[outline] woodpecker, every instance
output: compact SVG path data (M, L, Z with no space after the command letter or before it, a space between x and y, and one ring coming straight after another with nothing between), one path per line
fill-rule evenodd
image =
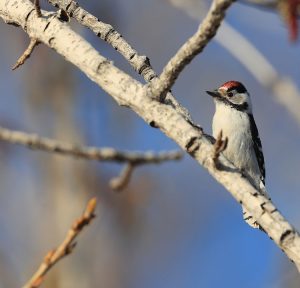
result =
M225 157L244 173L251 181L254 186L264 195L268 197L265 188L265 168L261 142L252 112L252 108L250 96L244 85L237 81L228 81L220 86L219 88L213 91L206 91L209 95L213 97L216 109L213 118L212 129L215 140L221 131L224 137L228 137L228 144L223 153ZM258 224L247 210L243 206L243 218L249 225L255 228L260 228Z

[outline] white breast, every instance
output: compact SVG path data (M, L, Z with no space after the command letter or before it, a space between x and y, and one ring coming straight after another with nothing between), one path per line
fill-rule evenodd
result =
M212 126L214 139L218 136L222 129L223 137L228 137L228 144L227 148L223 153L227 159L231 161L237 168L241 169L251 177L254 181L255 185L259 185L260 181L260 172L254 149L253 144L250 128L250 122L247 113L239 111L221 103L217 102L216 105L216 112L213 118L213 124Z

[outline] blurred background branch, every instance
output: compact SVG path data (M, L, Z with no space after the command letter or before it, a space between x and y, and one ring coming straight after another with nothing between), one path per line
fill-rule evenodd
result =
M131 163L129 163L125 165L121 172L119 176L112 179L111 179L110 183L110 187L115 190L121 190L125 188L129 182L131 176L135 165Z
M179 160L183 157L183 153L179 151L174 151L155 153L153 151L139 152L119 151L112 148L101 148L82 146L39 136L35 134L30 134L18 131L15 131L0 127L0 140L6 141L11 143L25 146L31 149L35 149L57 154L90 160L95 160L99 161L124 163L128 162L135 165L150 164L158 164L167 161Z
M77 243L76 244L75 240L86 226L90 224L90 223L95 217L95 211L97 202L96 198L92 198L87 204L84 212L81 217L74 221L65 238L61 244L56 248L48 252L43 261L37 270L32 277L22 288L39 288L43 281L46 275L49 271L58 261L72 253Z
M166 161L173 161L182 159L183 153L179 151L171 151L156 153L152 151L141 152L127 151L119 151L115 149L106 147L102 148L90 147L72 144L65 142L47 138L41 137L37 135L6 129L0 126L0 139L15 144L22 145L31 149L40 150L61 155L89 160L95 160L105 162L127 163L118 177L113 178L110 182L111 189L120 190L124 189L129 182L134 167L147 164L159 164Z

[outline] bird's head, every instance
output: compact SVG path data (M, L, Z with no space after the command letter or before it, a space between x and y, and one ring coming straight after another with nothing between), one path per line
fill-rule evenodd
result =
M243 112L251 112L251 105L250 96L245 87L243 84L237 81L228 81L223 84L217 89L213 91L206 91L209 95L213 97L216 103L227 105L233 108Z

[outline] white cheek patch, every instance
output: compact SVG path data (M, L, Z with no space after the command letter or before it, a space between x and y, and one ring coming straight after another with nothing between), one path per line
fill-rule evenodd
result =
M236 94L233 98L232 96L231 102L235 104L240 105L246 103L247 103L247 96L243 94Z

